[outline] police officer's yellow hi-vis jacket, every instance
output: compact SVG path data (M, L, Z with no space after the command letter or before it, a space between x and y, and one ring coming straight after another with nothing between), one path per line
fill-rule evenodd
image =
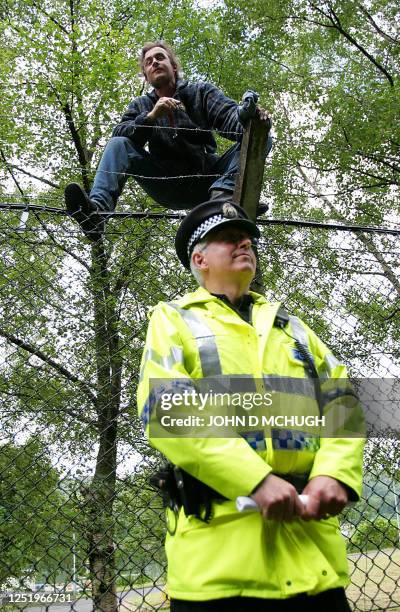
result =
M235 506L236 497L248 495L268 473L306 475L310 478L323 474L338 479L352 490L354 500L361 495L363 439L359 438L315 438L302 435L301 427L266 431L264 436L249 441L242 437L152 438L150 426L150 442L171 461L222 494L228 501L214 502L212 521L207 524L192 516L186 517L181 510L175 535L167 535L166 546L168 561L168 588L170 596L177 599L200 600L234 597L284 598L303 592L314 594L348 584L348 575L345 542L340 533L337 518L306 522L298 519L288 522L265 520L259 512L238 513ZM269 303L260 295L253 292L252 325L245 322L233 309L202 287L175 302L158 304L152 312L142 363L138 397L139 414L147 430L152 413L156 410L157 396L150 392L150 379L165 379L173 381L212 376L250 376L259 381L278 380L282 377L291 377L291 388L283 392L293 413L307 406L308 413L319 415L319 408L312 391L314 385L304 385L307 374L304 361L295 347L295 337L308 347L322 381L327 380L330 385L324 411L336 411L343 389L335 393L334 379L345 379L346 371L314 333L297 318L292 316L284 331L273 324L280 304ZM298 379L298 390L292 379Z

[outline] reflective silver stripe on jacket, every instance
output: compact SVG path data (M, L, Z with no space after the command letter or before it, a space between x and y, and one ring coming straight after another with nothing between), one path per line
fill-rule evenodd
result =
M143 428L145 430L150 421L153 413L157 406L161 405L163 398L166 394L170 396L176 394L181 395L186 391L191 392L194 388L192 381L186 378L169 379L152 379L157 382L156 386L151 385L150 391L140 414L140 418L142 422Z
M294 316L289 316L289 318L293 334L294 337L302 344L308 348L308 336L306 331L298 317Z
M176 310L180 315L195 338L199 354L202 370L204 377L222 375L222 370L214 334L203 320L202 320L189 310L185 310L173 303L169 302L168 305Z
M359 399L353 388L352 390L350 386L345 389L339 389L331 390L322 394L323 400L324 405L325 405L340 398L347 397L352 397L359 401Z
M264 383L266 388L276 392L305 396L315 399L315 390L313 381L309 378L297 378L272 374L272 375L263 375Z
M213 394L222 393L237 394L250 393L254 393L257 389L255 380L253 374L244 374L228 374L209 377L205 380L202 378L196 379L196 387L203 393L209 392Z
M329 375L330 375L333 369L341 364L337 358L332 354L328 353L325 357L324 359L327 370Z
M143 363L140 374L139 378L139 382L143 379L144 371L147 361L152 361L165 368L166 369L171 370L176 363L184 364L183 351L182 347L172 346L170 349L170 354L166 356L162 356L153 349L149 348L145 351Z
M293 316L289 316L290 322L292 327L293 335L300 343L304 345L309 349L307 332L306 331L298 317ZM322 378L326 378L326 374L329 378L333 369L341 364L333 354L329 353L324 357L324 366L321 367L323 371L319 373ZM315 362L314 358L309 350L311 356Z
M293 335L295 339L307 349L310 358L313 364L315 364L314 356L311 353L308 342L308 336L306 330L302 324L298 317L293 316L289 316L290 321ZM310 377L311 375L308 367L305 368L307 376Z

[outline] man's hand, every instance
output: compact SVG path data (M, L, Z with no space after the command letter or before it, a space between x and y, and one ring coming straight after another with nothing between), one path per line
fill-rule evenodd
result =
M303 494L310 496L305 507L301 518L304 520L316 520L325 519L331 516L335 516L341 512L348 502L348 493L344 485L334 478L327 476L318 476L311 479L303 490Z
M239 119L242 125L246 125L249 120L253 117L258 117L261 121L266 123L268 127L268 130L270 130L272 126L272 122L268 112L264 109L256 105L259 99L259 94L251 90L247 90L244 94L242 98L242 103L238 107L238 113Z
M296 516L302 516L304 507L300 499L294 486L275 475L269 474L264 480L255 493L250 496L260 507L263 515L266 518L279 521L290 521Z
M269 112L262 108L258 107L257 107L256 111L256 115L261 121L266 123L268 126L268 130L270 130L272 126L272 120L268 113Z
M157 119L167 115L173 112L173 110L184 107L180 101L173 98L165 97L161 97L156 103L152 110L147 114L147 118L150 122L154 122Z

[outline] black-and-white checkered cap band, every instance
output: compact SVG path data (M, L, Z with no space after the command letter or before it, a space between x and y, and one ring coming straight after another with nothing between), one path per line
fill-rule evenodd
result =
M203 223L198 226L188 241L188 245L187 252L190 259L191 250L194 244L195 244L206 234L213 228L217 226L221 223L229 220L224 216L220 214L207 218Z

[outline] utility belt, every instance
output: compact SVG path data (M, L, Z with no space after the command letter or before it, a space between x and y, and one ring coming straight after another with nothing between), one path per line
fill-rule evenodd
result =
M212 502L219 501L227 501L226 497L196 478L192 476L184 470L168 462L161 467L154 475L150 477L150 484L161 492L165 506L173 511L175 518L175 524L173 529L167 522L167 529L172 536L176 530L177 517L180 509L182 506L187 517L193 515L200 520L207 523L212 519ZM308 475L276 474L278 476L293 485L300 495L308 481Z

